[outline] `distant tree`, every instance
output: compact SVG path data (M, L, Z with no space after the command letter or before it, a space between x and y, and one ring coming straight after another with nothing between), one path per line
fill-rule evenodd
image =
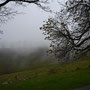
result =
M53 19L53 17L48 19L49 20L45 22L45 24L39 29L43 30L44 35L46 35L46 38L44 38L51 41L50 47L52 48L49 51L49 53L51 53L55 55L58 59L63 61L64 62L72 60L76 60L78 58L82 55L86 55L89 51L90 53L90 0L68 0L65 4L62 10L61 9L59 13L58 11Z

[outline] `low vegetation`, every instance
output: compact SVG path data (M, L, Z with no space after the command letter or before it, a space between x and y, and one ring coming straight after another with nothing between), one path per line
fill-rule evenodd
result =
M0 76L0 90L13 90L11 89L16 90L31 90L29 89L34 90L71 90L75 88L80 87L87 85L90 85L90 57L86 56L88 57L82 59L78 61L76 61L72 63L52 65L47 67L48 66L44 67L46 66L43 67L30 70L22 72L15 73L11 74L7 74L7 75Z
M46 54L47 48L45 47L42 48L36 49L32 51L28 49L28 51L22 50L18 50L20 49L16 50L11 48L11 49L6 48L2 48L2 50L0 47L0 75L8 74L18 72L23 71L34 68L39 67L43 66L42 67L47 65L56 63L58 61L53 58L47 55Z

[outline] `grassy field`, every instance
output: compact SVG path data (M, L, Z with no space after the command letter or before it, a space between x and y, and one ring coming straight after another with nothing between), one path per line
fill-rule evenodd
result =
M7 75L0 76L0 90L72 90L72 89L88 85L90 85L90 58L86 57L88 58L83 58L83 59L76 62L71 63L67 64L59 65L60 64L46 67L43 67L39 68L26 71L22 72L15 73L11 74L7 74Z

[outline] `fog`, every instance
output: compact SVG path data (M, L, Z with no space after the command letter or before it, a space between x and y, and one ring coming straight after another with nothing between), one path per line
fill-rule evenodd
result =
M12 18L5 23L1 24L0 23L0 27L3 32L4 33L0 35L0 68L0 75L11 73L13 73L19 71L25 70L39 66L49 65L57 63L57 59L56 61L55 58L47 55L46 51L48 50L50 42L45 40L44 39L45 36L42 33L39 28L45 23L42 21L46 21L48 18L49 17L54 16L54 12L59 11L62 7L57 2L53 0L53 2L49 5L53 13L47 12L41 9L37 6L33 4L28 5L27 7L19 6L17 7L16 5L14 9L18 11L21 14L17 14L14 18ZM63 3L66 1L60 0L61 3Z
M49 47L49 41L44 40L44 35L42 33L39 28L43 25L43 21L47 20L49 18L47 17L54 16L54 13L45 12L45 11L41 9L37 6L33 4L30 4L32 5L28 5L27 7L18 6L18 8L15 7L15 11L16 9L19 13L23 13L21 14L17 14L14 18L9 20L9 21L4 24L1 25L1 31L2 29L4 34L0 35L1 37L0 43L0 47L6 47L11 48L9 47L18 48L16 47L21 48L19 47L23 48L25 47L26 48L34 48L38 47L45 46ZM61 9L62 5L61 7L56 1L54 1L49 5L52 11L55 12ZM61 3L63 3L66 1L60 0Z

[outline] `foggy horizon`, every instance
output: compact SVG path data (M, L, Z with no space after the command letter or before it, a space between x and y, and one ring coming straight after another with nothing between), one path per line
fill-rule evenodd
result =
M25 13L23 14L18 14L15 16L14 16L13 20L12 18L7 22L6 23L1 25L1 30L3 31L3 35L2 33L0 37L1 38L0 41L0 47L7 47L5 48L15 47L20 48L21 46L21 48L25 47L30 48L43 47L41 46L45 47L49 47L49 41L45 40L44 39L45 36L42 34L42 30L41 32L39 28L45 23L42 21L45 21L49 18L47 17L53 16L52 13L46 12L41 9L35 5L34 4L30 4L32 5L29 5L26 7L19 6L19 8L14 8L20 13ZM53 12L56 11L58 11L60 8L58 8L58 3L57 4L54 0L53 2L50 6ZM61 0L61 4L62 3L65 1ZM59 6L60 7L60 4Z

